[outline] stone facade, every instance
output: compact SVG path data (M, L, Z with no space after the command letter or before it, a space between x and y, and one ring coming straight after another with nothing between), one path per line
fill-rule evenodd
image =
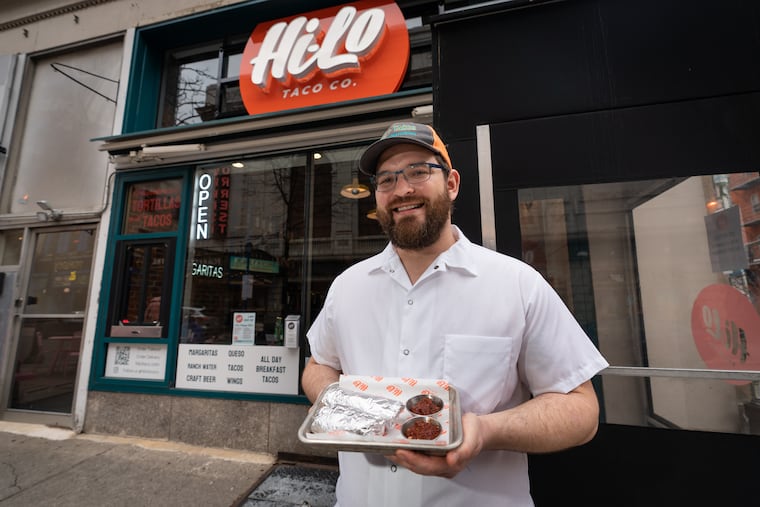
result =
M107 392L95 391L89 393L84 428L85 433L140 437L203 446L260 452L276 456L281 453L333 458L335 453L313 448L300 442L296 434L308 411L308 405L223 399Z

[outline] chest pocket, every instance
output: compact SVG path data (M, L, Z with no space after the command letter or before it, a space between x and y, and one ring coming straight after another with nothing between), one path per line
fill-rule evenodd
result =
M491 413L501 404L506 403L511 397L516 385L517 373L516 369L517 351L516 340L509 337L495 337L468 335L445 335L444 368L444 376L458 391L463 412L473 412L477 414Z

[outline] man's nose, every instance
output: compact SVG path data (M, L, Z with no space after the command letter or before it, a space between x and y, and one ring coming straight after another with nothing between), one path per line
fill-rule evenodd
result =
M415 188L407 181L403 174L398 174L397 177L396 184L394 189L394 193L398 195L405 195L414 192Z

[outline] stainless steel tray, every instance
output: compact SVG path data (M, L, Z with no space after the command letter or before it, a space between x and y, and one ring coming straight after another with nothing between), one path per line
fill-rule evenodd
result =
M327 388L323 390L299 428L298 435L300 441L306 444L317 446L328 450L391 454L398 449L405 449L423 452L434 455L444 455L449 451L458 447L462 441L461 409L458 392L453 386L449 385L449 398L447 412L449 422L448 441L430 441L406 439L397 430L384 437L363 437L356 435L347 435L345 439L340 437L328 438L321 436L317 438L308 436L316 434L309 432L312 424L314 415L322 403L322 398ZM413 416L405 408L398 420L399 426Z

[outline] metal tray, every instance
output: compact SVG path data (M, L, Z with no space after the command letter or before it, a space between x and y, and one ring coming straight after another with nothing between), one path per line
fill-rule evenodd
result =
M317 446L326 450L391 454L398 449L405 449L422 452L433 455L444 455L449 451L458 447L462 441L461 409L458 392L453 386L449 385L449 391L448 410L448 416L449 420L448 443L441 441L430 441L406 439L396 429L389 435L382 437L363 437L356 435L351 435L343 439L338 437L332 438L311 438L307 435L315 435L309 431L317 408L321 406L324 393L327 389L323 390L299 428L298 435L300 441L306 444ZM399 425L414 416L404 409L398 421Z

